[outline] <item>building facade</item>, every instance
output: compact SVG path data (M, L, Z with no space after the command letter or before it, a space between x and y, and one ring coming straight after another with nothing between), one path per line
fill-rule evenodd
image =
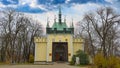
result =
M70 27L67 26L66 21L62 22L62 21L61 17L62 19L61 9L59 9L58 20L58 21L57 23L55 19L53 26L52 24L52 27L49 26L49 22L47 23L46 30L46 37L36 37L34 38L35 44L35 54L34 61L37 62L51 62L62 61L67 62L71 61L72 56L77 53L75 52L79 50L79 49L82 50L84 49L83 40L84 39L78 38L74 38L74 29L73 22Z

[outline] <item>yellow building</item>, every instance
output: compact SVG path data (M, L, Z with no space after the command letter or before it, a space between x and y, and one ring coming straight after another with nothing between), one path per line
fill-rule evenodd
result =
M35 54L34 61L37 62L51 62L62 61L67 62L71 61L72 56L77 53L75 52L79 50L79 49L82 50L84 49L83 42L84 41L80 38L74 38L74 27L72 22L72 24L69 28L64 20L64 22L62 22L61 16L62 16L60 8L59 11L58 18L59 16L58 22L54 21L54 23L51 28L49 25L49 23L47 23L46 32L46 37L36 37L34 38L35 44Z

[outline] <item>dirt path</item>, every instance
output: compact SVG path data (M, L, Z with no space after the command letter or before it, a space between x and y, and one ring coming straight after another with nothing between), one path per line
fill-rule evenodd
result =
M52 65L0 65L0 68L87 68L85 67L81 67L75 66L71 66L65 63L55 63Z

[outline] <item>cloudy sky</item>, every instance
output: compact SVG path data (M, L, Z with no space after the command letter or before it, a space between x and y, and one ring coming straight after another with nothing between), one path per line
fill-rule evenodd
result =
M66 17L67 24L69 25L71 22L73 17L74 26L76 22L80 21L85 13L88 12L95 11L97 8L109 6L113 7L118 13L120 10L120 0L0 0L0 10L4 10L6 8L11 7L9 8L13 8L17 11L22 12L31 16L32 18L33 16L33 19L37 20L41 23L42 23L44 27L45 27L45 26L47 22L48 21L46 21L48 17L51 25L52 25L54 20L54 18L58 16L58 8L60 4L62 8L62 18L64 19Z

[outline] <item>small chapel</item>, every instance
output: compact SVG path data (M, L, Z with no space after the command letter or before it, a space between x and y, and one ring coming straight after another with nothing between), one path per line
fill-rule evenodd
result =
M84 42L82 38L78 38L74 37L74 28L73 21L70 27L67 26L66 21L63 22L62 19L61 7L60 9L59 7L58 20L57 22L56 19L51 27L49 26L49 22L47 23L46 30L46 36L44 37L36 37L34 38L35 46L35 52L34 61L35 63L40 62L55 62L59 61L66 62L70 62L72 58L72 56L76 54L76 50L77 52L80 48L80 50L84 50Z

